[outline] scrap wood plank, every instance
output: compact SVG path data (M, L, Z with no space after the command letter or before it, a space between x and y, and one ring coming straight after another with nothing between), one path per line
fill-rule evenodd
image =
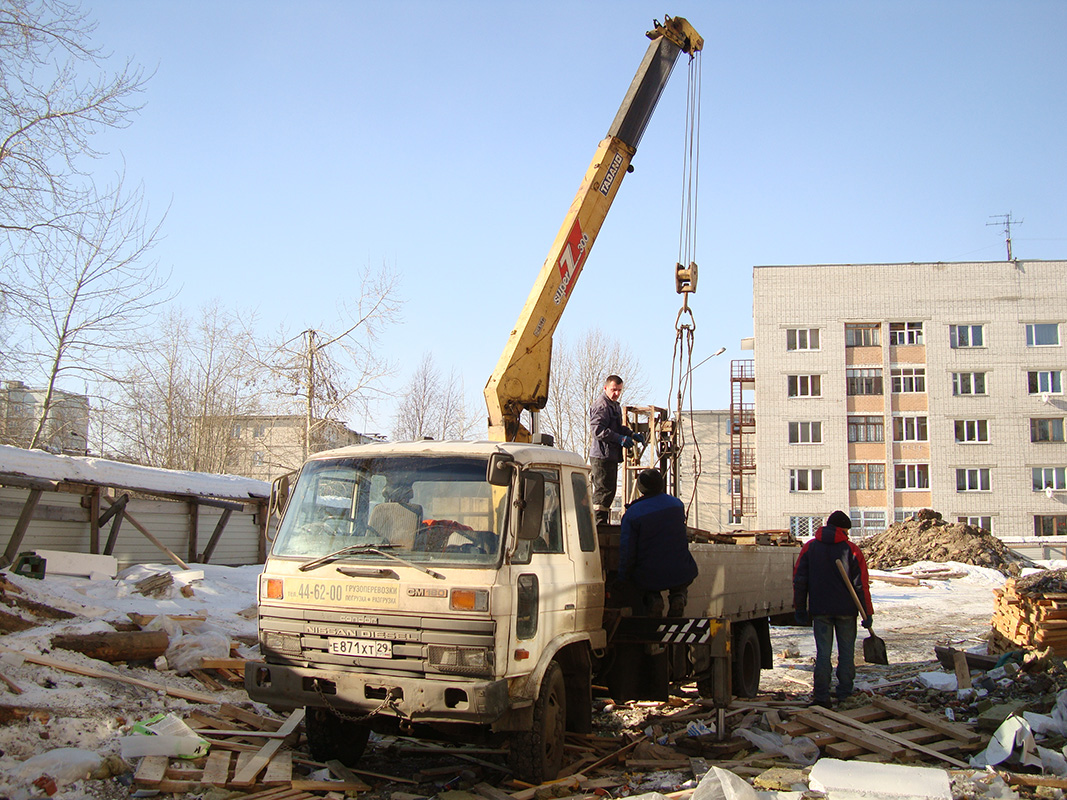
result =
M358 791L368 791L372 788L364 782L347 767L338 760L334 759L326 762L326 764L332 774L343 782L350 784L359 784L366 787Z
M284 721L260 715L229 703L225 703L220 706L219 714L243 722L260 730L277 731L283 726Z
M202 773L201 782L206 785L217 786L224 786L229 779L232 753L228 751L212 749L209 753Z
M239 768L231 782L233 786L247 786L253 784L258 774L267 764L283 744L283 739L273 739L265 744L248 762L244 767ZM297 709L290 714L278 731L286 734L294 732L299 724L304 720L304 709Z
M905 754L906 748L899 743L886 741L883 734L840 714L842 721L824 714L825 708L815 713L814 708L795 714L794 718L816 729L831 733L838 738L872 751L894 758Z
M50 667L63 671L90 677L113 680L145 688L157 693L162 692L174 697L208 705L218 702L217 696L196 692L143 680L113 671L80 666L46 656L36 655L20 650L0 646L0 652L14 653L28 662Z
M927 713L905 702L881 697L875 697L872 704L900 717L911 720L926 727L940 732L963 743L971 744L980 742L982 738L980 734L960 724Z
M813 716L824 716L830 719L862 727L876 736L884 739L891 743L904 746L905 748L929 755L937 759L964 769L970 766L964 762L917 743L910 742L894 734L880 731L856 722L845 715L826 709L821 709Z
M278 753L271 759L266 768L261 781L264 786L281 785L290 786L292 779L293 751L283 751ZM371 788L364 783L367 791ZM352 779L359 781L353 774Z
M309 794L305 791L286 787L269 789L251 794L243 795L241 800L319 800L313 795Z
M164 779L169 762L168 756L156 756L152 755L143 757L134 775L134 782L147 786L155 786L161 783Z
M511 796L501 790L486 783L482 782L475 785L472 788L474 792L488 800L512 800Z

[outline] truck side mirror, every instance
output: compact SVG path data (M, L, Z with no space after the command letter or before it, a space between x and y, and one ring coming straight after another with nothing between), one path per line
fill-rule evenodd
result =
M544 506L544 476L541 472L527 471L522 474L522 500L520 504L520 524L518 536L522 540L532 540L540 537Z
M514 457L507 453L501 452L494 452L490 456L487 466L486 480L490 485L497 486L508 486L510 482L512 473L512 466L514 462Z
M292 473L287 473L275 479L272 483L268 509L269 516L276 516L280 518L284 512L290 496L291 486L290 480Z

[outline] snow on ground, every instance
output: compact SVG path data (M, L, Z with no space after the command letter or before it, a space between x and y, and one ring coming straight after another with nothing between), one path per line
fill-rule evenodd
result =
M886 643L890 667L863 664L861 641L857 640L857 681L875 682L882 677L892 680L899 673L916 672L907 665L934 660L934 645L950 646L960 649L983 648L994 607L993 589L1002 587L1006 578L997 570L953 562L942 563L920 562L911 567L916 570L926 567L951 567L954 572L966 572L966 577L943 580L923 580L919 586L901 586L877 580L876 576L894 573L871 570L871 592L875 611L873 629ZM775 659L775 669L763 672L761 683L762 691L810 692L815 650L811 627L771 627L771 636ZM798 656L786 659L782 654L788 651L799 652ZM861 627L859 637L866 635Z
M13 774L25 759L61 747L83 748L105 756L119 753L119 738L129 732L129 725L168 710L184 717L194 704L144 688L25 663L1 649L20 650L95 669L113 669L108 665L73 652L50 648L53 634L112 630L109 621L126 621L128 613L207 616L204 629L215 630L242 644L241 655L254 657L256 582L261 566L230 567L201 565L185 572L172 565L131 566L112 581L47 575L43 581L4 572L29 598L79 615L73 619L43 623L27 631L0 635L0 672L24 690L17 696L0 683L0 712L4 706L49 711L49 715L34 715L0 725L0 796L29 797L26 787ZM1004 577L993 570L950 562L948 566L967 575L949 580L924 580L920 586L898 586L872 579L876 632L888 643L889 668L862 664L861 648L857 647L858 680L892 679L916 671L917 662L931 662L935 643L967 648L982 646L993 609L993 589L1003 585ZM772 627L776 668L764 673L761 690L802 694L810 689L814 646L810 628ZM216 695L219 702L242 702L248 698L240 687L216 694L194 679L148 665L129 670L140 680ZM161 598L143 597L133 589L138 580L165 571L174 575L174 583ZM57 796L64 800L84 797L102 782L92 781L64 787ZM798 657L781 656L790 647L800 653ZM190 598L181 594L183 584L193 589Z

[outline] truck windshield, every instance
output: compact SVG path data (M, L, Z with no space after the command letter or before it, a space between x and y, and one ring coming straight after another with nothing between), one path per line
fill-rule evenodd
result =
M485 479L487 460L475 458L414 456L385 456L374 458L354 458L308 462L302 470L285 513L272 551L274 555L307 559L322 556L350 546L386 547L391 554L414 562L465 565L488 565L497 562L505 523L507 488L490 486ZM343 559L349 562L382 562L382 554L356 548Z

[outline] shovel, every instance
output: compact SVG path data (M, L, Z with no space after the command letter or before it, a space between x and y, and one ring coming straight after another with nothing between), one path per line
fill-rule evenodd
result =
M868 635L863 644L864 661L871 664L888 665L888 660L885 642L873 632L873 628L868 628ZM856 605L861 617L866 618L866 612L848 576L847 570L840 560L835 562L842 577Z

